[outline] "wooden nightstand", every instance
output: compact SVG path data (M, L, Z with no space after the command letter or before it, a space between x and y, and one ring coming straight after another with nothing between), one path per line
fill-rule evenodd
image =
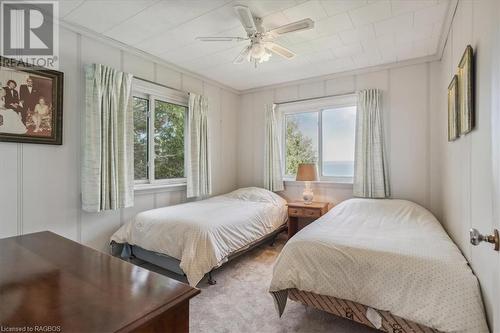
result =
M295 202L291 202L287 204L288 208L288 238L290 239L298 230L298 218L312 218L316 219L327 213L329 209L329 203L325 202L314 202L310 204L306 205L303 201L299 201Z

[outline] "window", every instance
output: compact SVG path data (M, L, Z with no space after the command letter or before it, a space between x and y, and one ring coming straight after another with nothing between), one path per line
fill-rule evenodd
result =
M133 102L134 124L134 174L136 184L160 184L185 183L185 135L187 111L187 94L183 94L174 90L139 80L134 80Z
M356 113L356 105L355 96L349 95L330 98L324 98L307 101L281 104L279 109L283 116L284 156L284 173L285 179L293 180L299 163L317 163L320 180L344 182L352 182L354 173L355 135Z

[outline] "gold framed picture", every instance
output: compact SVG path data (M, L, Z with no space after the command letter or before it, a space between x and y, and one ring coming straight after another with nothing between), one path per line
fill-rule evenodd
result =
M459 136L459 107L458 84L458 76L454 75L448 87L448 141L450 142L456 140Z
M475 125L474 100L473 71L473 51L472 46L468 45L460 61L458 68L459 103L459 126L460 136L471 132Z

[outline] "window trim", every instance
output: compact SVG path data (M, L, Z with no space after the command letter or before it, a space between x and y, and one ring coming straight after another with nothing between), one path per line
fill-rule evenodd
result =
M323 137L322 133L323 127L323 111L326 110L345 107L356 106L357 102L356 94L348 94L344 95L334 96L301 101L278 104L278 108L281 118L281 134L282 162L282 174L284 182L294 182L296 178L292 175L286 175L286 119L287 115L310 113L314 112L318 113L318 155L317 159L319 182L327 182L339 184L353 184L353 177L345 177L323 176L323 150Z
M147 116L148 118L148 145L147 149L148 153L148 179L138 180L134 180L134 190L152 189L178 185L185 186L187 183L187 177L164 179L155 179L155 165L154 167L155 155L154 136L155 132L154 123L155 116L156 100L185 107L186 107L184 130L186 135L188 117L187 113L189 94L149 82L134 78L133 82L132 97L144 98L149 101ZM187 145L185 136L184 141L184 173L186 176L187 170Z

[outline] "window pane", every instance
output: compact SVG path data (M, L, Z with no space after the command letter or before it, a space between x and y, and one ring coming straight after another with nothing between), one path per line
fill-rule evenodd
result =
M155 179L181 178L185 177L184 170L184 139L186 107L173 104L158 100L155 100L155 116L154 123L155 131L154 138L155 160Z
M306 113L290 114L285 116L286 136L285 169L285 175L295 175L299 163L316 163L318 154L318 112L310 112Z
M322 170L323 176L340 177L353 177L354 171L355 137L356 111L356 106L346 107L333 109L323 110L322 117L322 132L323 137L322 150Z
M147 165L148 157L148 120L147 115L149 107L149 101L143 98L133 97L134 130L134 174L135 180L148 180L148 169Z

